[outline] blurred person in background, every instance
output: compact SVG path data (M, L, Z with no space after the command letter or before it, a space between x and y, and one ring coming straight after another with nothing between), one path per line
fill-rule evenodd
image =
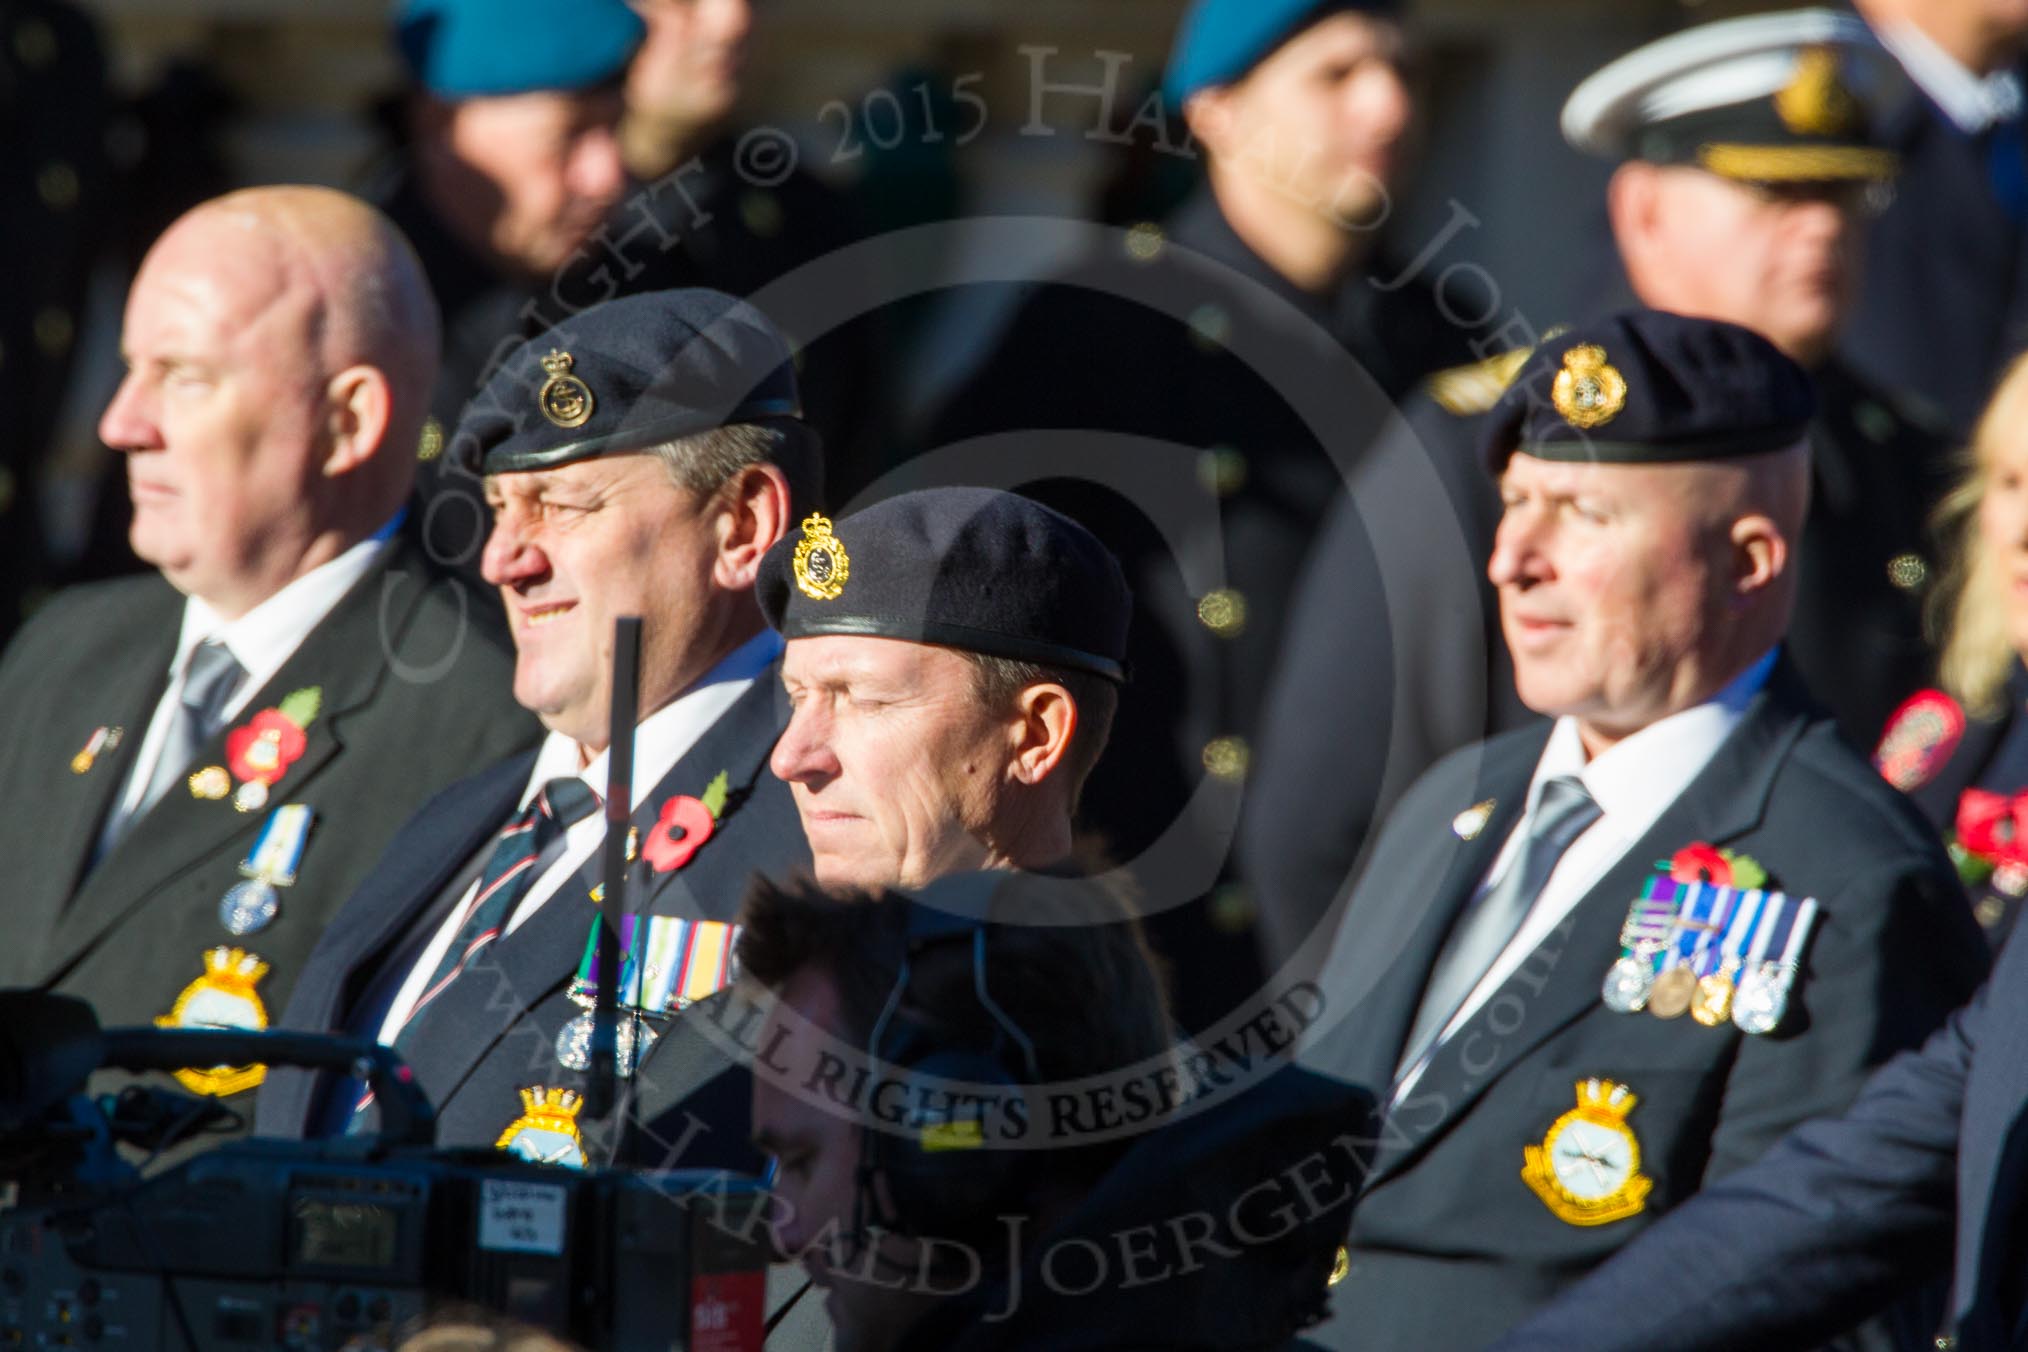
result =
M1855 0L1855 7L1903 68L1908 85L1883 118L1881 138L1902 157L1893 199L1871 225L1859 300L1839 346L1866 381L1935 410L1957 438L1967 436L2002 368L2028 342L2028 137L2024 137L2023 75L2028 36L2028 5L2019 0Z
M1392 213L1390 190L1407 160L1415 108L1405 69L1407 39L1389 3L1201 0L1186 12L1169 61L1164 94L1186 119L1206 168L1203 186L1174 217L1114 235L1106 250L1029 292L1000 340L934 420L930 441L940 447L991 434L1028 433L995 450L1002 479L1078 518L1122 558L1137 601L1129 648L1134 690L1086 795L1081 823L1166 912L1150 919L1151 940L1177 967L1177 1008L1186 1026L1202 1027L1258 987L1251 901L1234 885L1227 854L1273 660L1283 636L1290 591L1315 532L1342 490L1336 456L1352 456L1383 424L1391 402L1432 370L1470 357L1469 331L1453 322L1427 280L1393 258L1381 227Z
M647 27L645 38L627 73L620 142L629 171L643 187L612 223L615 235L638 227L634 212L653 213L672 248L630 249L629 259L654 264L657 286L704 286L744 298L857 241L865 230L854 200L801 167L789 136L777 128L741 126L736 115L747 85L747 67L765 20L754 0L630 0ZM823 293L792 289L765 308L796 344L809 418L825 440L831 501L843 504L887 465L881 423L887 390L887 326L876 314L826 332L813 331ZM821 99L813 97L806 111L812 115Z
M390 215L414 243L442 314L442 360L425 427L414 452L423 462L419 527L435 559L475 574L490 522L477 481L440 457L450 430L504 353L521 339L559 320L558 280L624 195L628 182L617 139L624 75L645 30L623 0L406 0L396 18L395 39L409 78L406 152L381 194Z
M1940 531L1950 543L1949 565L1935 597L1934 614L1941 623L1939 687L1919 691L1895 712L1875 754L1876 765L1891 783L1910 795L1944 836L1973 901L1976 916L1996 950L2010 931L2028 889L2028 607L2028 359L2018 359L2008 369L1973 434L1969 466L1939 512Z
M89 271L104 235L112 180L104 146L111 108L100 41L90 17L66 0L5 0L0 5L0 126L6 127L9 151L0 174L0 239L8 240L4 303L0 303L0 406L10 410L10 427L0 442L0 649L51 584L55 570L45 538L41 495L72 367Z

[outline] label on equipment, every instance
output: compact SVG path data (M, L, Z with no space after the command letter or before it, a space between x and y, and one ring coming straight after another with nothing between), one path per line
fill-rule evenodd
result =
M566 1189L558 1185L489 1179L482 1181L478 1242L481 1250L561 1255L564 1247L566 1228Z

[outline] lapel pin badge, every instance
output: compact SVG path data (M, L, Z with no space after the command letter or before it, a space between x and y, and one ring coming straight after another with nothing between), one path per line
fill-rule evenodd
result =
M84 745L73 757L69 765L74 775L83 775L92 769L98 757L117 748L123 736L123 728L116 726L99 726Z
M1478 803L1456 815L1452 823L1452 829L1461 840L1472 841L1482 832L1496 805L1495 800L1489 799Z

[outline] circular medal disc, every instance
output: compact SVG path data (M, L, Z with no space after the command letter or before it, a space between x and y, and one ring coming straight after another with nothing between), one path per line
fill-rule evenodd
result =
M269 796L268 785L257 780L250 780L241 784L233 794L234 809L244 813L256 812L267 803Z
M1654 981L1651 964L1633 956L1622 956L1609 970L1602 985L1601 998L1607 1008L1619 1013L1639 1012L1647 1002Z
M235 884L222 898L219 907L219 918L225 929L234 936L243 936L255 933L267 927L276 917L279 907L279 895L273 885L263 879L253 879Z
M1770 1033L1779 1023L1786 1007L1786 983L1781 980L1776 969L1771 965L1751 972L1741 981L1734 998L1732 1017L1734 1024L1746 1033L1760 1035Z
M1714 973L1699 979L1690 1011L1692 1018L1701 1025L1714 1028L1728 1019L1733 996L1733 984L1730 977Z
M556 1060L566 1068L581 1073L591 1066L591 1045L595 1015L588 1012L573 1019L559 1032L555 1044ZM632 1014L622 1011L616 1030L616 1071L621 1078L630 1078L640 1056L645 1055L656 1039L656 1034Z
M1688 1011L1695 993L1696 978L1688 966L1676 966L1666 970L1655 977L1648 1001L1648 1010L1658 1018L1673 1019L1681 1016Z

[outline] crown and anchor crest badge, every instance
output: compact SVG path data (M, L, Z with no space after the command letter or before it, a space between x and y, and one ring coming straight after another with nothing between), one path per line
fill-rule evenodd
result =
M538 403L545 417L556 426L567 429L578 428L590 420L595 408L595 399L588 385L573 373L574 359L568 352L553 350L541 359L541 365L550 377L538 390Z

